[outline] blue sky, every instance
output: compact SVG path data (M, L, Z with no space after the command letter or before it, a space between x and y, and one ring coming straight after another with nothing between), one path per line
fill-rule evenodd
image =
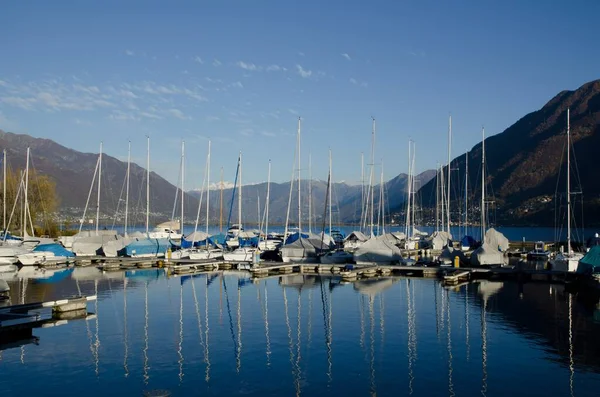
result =
M176 183L181 139L186 140L188 188L201 185L208 137L212 139L212 180L218 179L220 166L225 168L225 180L233 180L238 150L244 153L244 182L266 181L267 159L273 160L273 181L290 180L298 115L303 118L302 160L306 167L311 152L313 177L326 179L328 147L333 150L335 180L357 181L360 177L360 152L370 153L371 115L377 119L376 159L384 161L386 180L407 170L407 142L410 136L417 142L417 170L425 170L446 159L447 115L453 114L453 156L462 153L478 142L482 124L489 135L499 133L530 111L538 109L562 89L575 89L586 82L600 77L596 17L600 11L600 3L593 1L353 1L125 1L90 2L74 1L31 1L5 2L0 13L0 129L48 138L78 150L96 153L101 139L108 154L125 159L128 138L132 140L134 160L145 165L145 134L151 137L152 169Z

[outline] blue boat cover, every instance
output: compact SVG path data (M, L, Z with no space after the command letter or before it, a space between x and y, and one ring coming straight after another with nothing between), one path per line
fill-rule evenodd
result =
M173 245L169 239L153 239L147 238L134 241L129 244L122 249L118 251L118 255L121 256L132 257L130 256L153 255L164 254L169 248L173 249Z
M285 245L290 244L296 241L301 237L307 239L309 238L309 235L304 233L295 232L295 233L290 234L287 238L284 244Z
M193 244L194 247L205 247L207 244L213 247L216 247L216 244L212 237L207 238L201 241L194 241ZM191 248L192 246L192 241L188 240L187 241L185 238L181 240L181 248Z
M461 241L461 246L466 247L474 247L476 244L476 240L471 236L467 236L464 236Z
M259 238L256 236L257 237L247 238L239 238L239 246L242 247L257 247L258 245Z
M33 250L35 252L52 252L56 256L74 257L75 255L73 252L66 249L60 244L56 243L52 243L50 244L40 244L36 246Z

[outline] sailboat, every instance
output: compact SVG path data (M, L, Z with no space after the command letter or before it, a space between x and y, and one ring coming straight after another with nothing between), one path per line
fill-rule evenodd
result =
M150 140L147 136L147 158L146 181L146 223L145 238L141 238L128 244L124 248L119 251L119 256L142 258L153 258L164 257L167 250L172 247L171 241L167 238L156 238L152 237L149 231L150 197L150 186L149 182L150 174Z
M226 262L241 263L246 263L253 262L257 253L257 249L255 246L257 242L255 244L256 237L253 233L240 231L237 234L237 248L232 251L223 253L223 258ZM241 177L242 169L242 155L240 151L238 159L238 224L241 230L242 220L242 181Z
M210 197L210 193L209 189L206 190L207 194L206 213L206 231L202 232L198 231L198 226L204 190L204 181L208 187L210 183L210 169L211 147L210 139L208 143L207 162L205 176L203 183L203 188L199 202L197 215L194 230L195 231L181 240L181 249L172 253L172 259L183 259L187 258L195 260L217 259L222 257L222 250L214 248L214 244L211 240L208 233L209 223ZM184 216L184 202L182 198L181 205L181 220ZM182 161L182 195L183 193L183 159Z
M298 118L296 149L295 153L297 161L297 170L295 162L293 168L289 194L284 235L285 243L281 248L281 255L283 262L314 263L318 262L318 253L330 248L324 245L323 238L309 233L302 233L302 210L301 191L301 158L300 154L301 150L301 119ZM288 235L289 229L289 217L290 213L292 196L296 170L298 173L297 179L298 197L298 232Z
M268 231L269 225L270 198L271 170L271 162L269 159L268 170L267 187L266 196L266 200L264 212L264 223L265 227L264 234L264 238L259 240L258 247L263 253L266 251L273 251L279 248L283 242L277 235L273 234L269 235Z
M493 242L490 241L485 230L486 226L486 201L485 184L486 180L485 173L485 132L482 128L482 168L481 173L482 177L481 184L481 228L482 242L481 246L472 252L471 257L471 264L476 265L502 265L504 262L504 257L503 253L499 251L497 243L494 247ZM496 235L495 229L491 235ZM490 229L491 232L494 229Z
M330 251L320 256L320 262L323 264L342 264L350 262L353 258L353 254L345 251L343 248L338 248L338 249ZM332 188L332 161L331 148L329 151L329 168L328 185L327 189L328 197L325 199L328 201L329 223L329 231L331 235L332 233ZM323 236L324 238L324 231Z
M131 158L131 143L129 140L128 145L128 154L127 167L125 179L125 188L126 192L125 205L124 228L123 236L116 236L116 238L104 242L101 248L103 255L107 257L116 257L119 255L119 251L132 242L143 236L140 232L136 232L132 234L128 234L128 222L129 200L130 180Z
M555 258L550 260L551 265L553 270L568 272L575 272L577 269L579 261L583 258L583 254L578 252L574 252L571 243L571 198L570 175L570 153L571 149L570 130L570 109L567 109L567 169L566 176L567 184L566 182L567 204L567 235L566 252L563 251L561 246L561 252L557 254Z
M83 256L94 256L102 253L102 246L109 241L117 239L117 233L113 230L100 230L99 227L102 170L103 146L101 142L98 158L89 191L83 215L80 221L79 232L71 239L59 239L67 248L70 240L73 253L80 257ZM86 231L82 230L93 189L97 178L97 192L96 207L95 230L90 230Z

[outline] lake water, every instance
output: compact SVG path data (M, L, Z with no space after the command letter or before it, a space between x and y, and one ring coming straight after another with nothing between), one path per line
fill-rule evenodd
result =
M46 395L99 396L113 395L142 396L144 391L161 389L170 391L173 396L209 395L286 396L290 395L469 396L594 396L600 394L600 316L596 307L565 293L562 286L543 283L481 282L450 289L431 279L379 278L344 284L331 277L289 275L251 281L245 273L218 272L190 277L167 277L164 271L155 269L103 274L92 268L73 268L52 280L9 279L12 303L49 300L80 293L98 295L98 300L88 304L88 311L98 315L91 319L71 321L61 326L34 330L38 343L0 351L0 394L20 396Z

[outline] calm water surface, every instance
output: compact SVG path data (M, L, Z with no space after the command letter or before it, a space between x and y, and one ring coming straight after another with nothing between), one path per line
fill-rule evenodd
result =
M12 303L54 299L78 293L98 294L98 301L89 303L87 311L98 314L93 319L71 321L63 326L33 330L40 343L0 351L0 395L141 396L144 390L167 389L175 396L208 395L317 395L514 396L591 396L600 395L600 326L595 306L584 305L558 285L481 282L447 290L431 279L379 278L344 284L333 278L296 275L280 276L251 281L245 273L218 273L168 278L161 269L102 275L96 268L76 268L53 281L10 279Z

